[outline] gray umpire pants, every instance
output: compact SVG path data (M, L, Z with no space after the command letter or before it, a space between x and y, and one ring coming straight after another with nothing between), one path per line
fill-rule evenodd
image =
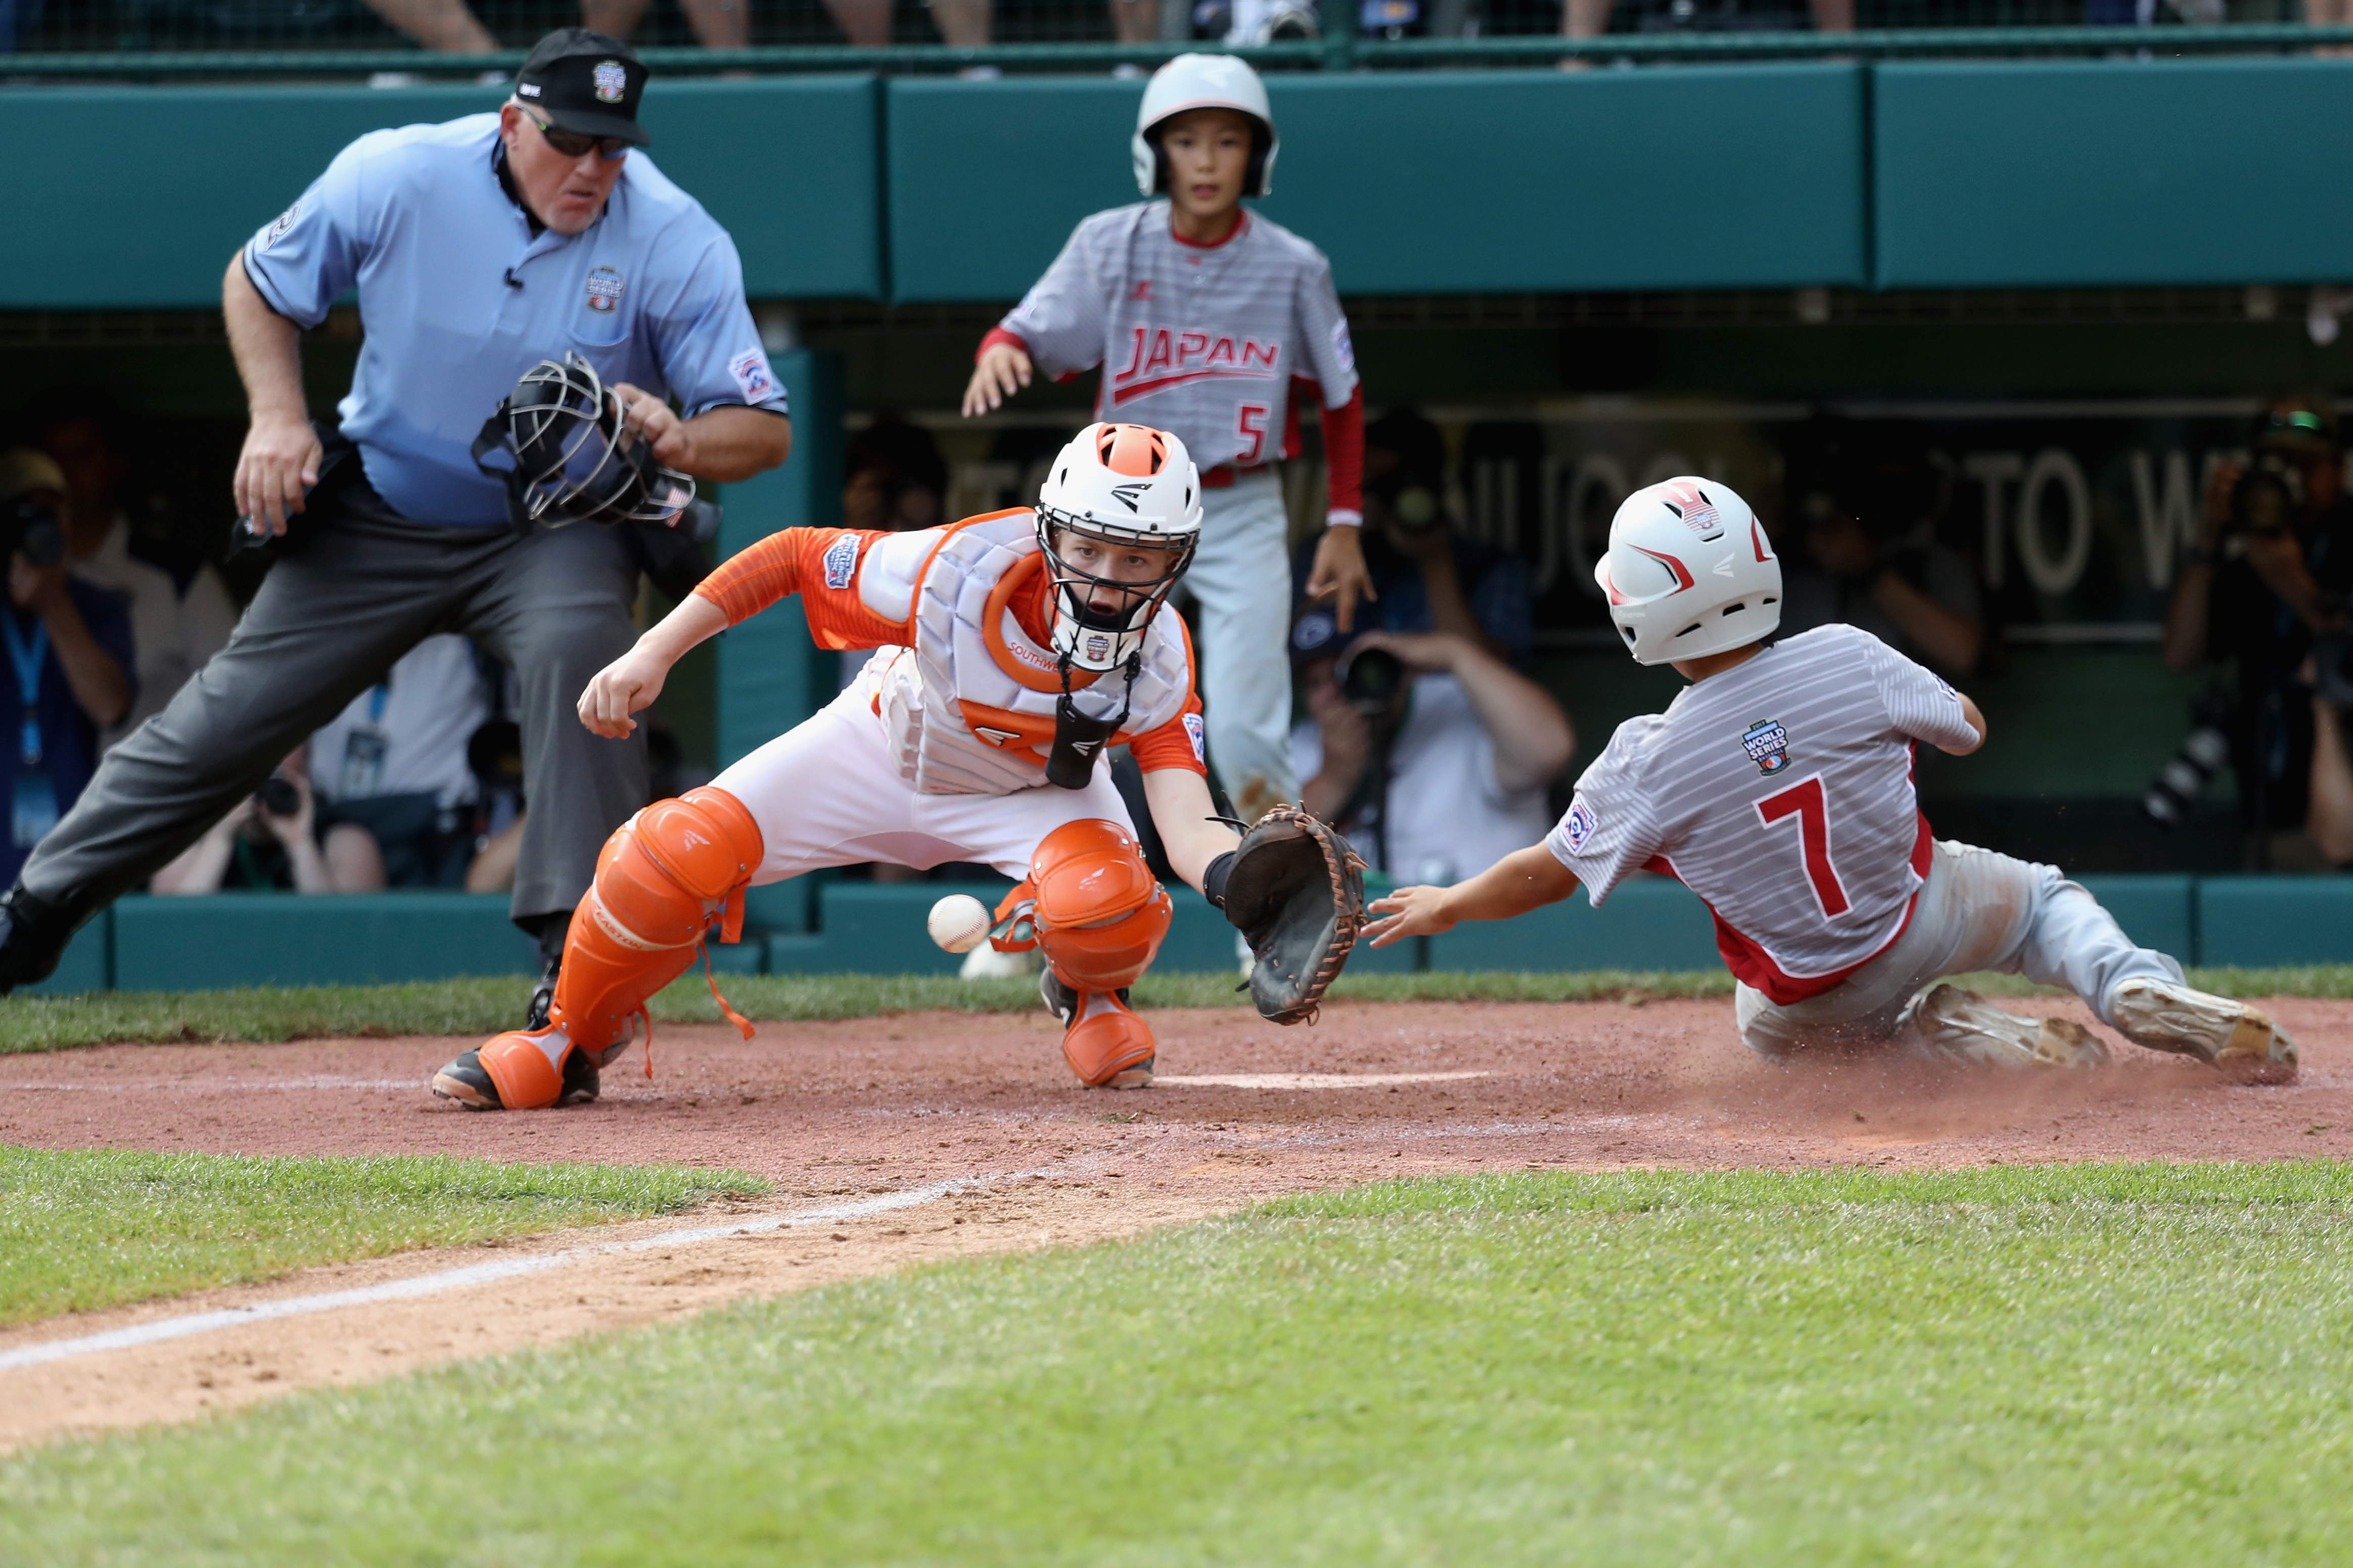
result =
M447 631L471 636L518 673L528 810L510 911L520 925L573 909L591 884L597 853L610 833L647 802L648 776L642 729L623 742L596 738L579 723L575 705L592 675L631 647L638 557L626 530L584 523L557 530L428 527L398 519L364 483L341 488L298 524L302 534L273 565L229 641L160 711L110 752L70 811L34 849L20 876L29 892L83 916L144 882L260 784L290 752L374 684L421 638Z

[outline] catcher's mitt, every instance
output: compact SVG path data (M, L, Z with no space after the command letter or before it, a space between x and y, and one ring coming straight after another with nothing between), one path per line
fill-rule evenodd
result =
M1229 921L1244 934L1256 960L1247 986L1262 1017L1283 1026L1316 1018L1322 995L1339 974L1365 923L1364 863L1341 834L1303 810L1277 805L1246 831L1223 887L1223 909Z

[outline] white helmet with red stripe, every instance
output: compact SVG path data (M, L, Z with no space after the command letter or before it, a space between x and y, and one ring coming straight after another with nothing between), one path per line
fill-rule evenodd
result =
M1280 147L1264 84L1248 62L1231 56L1188 52L1173 58L1156 70L1146 86L1132 141L1132 155L1138 188L1146 198L1165 194L1166 168L1155 134L1164 121L1195 109L1219 108L1238 111L1254 122L1254 145L1240 195L1258 198L1271 195L1272 168Z
M1140 425L1097 423L1081 431L1059 454L1043 482L1036 510L1039 540L1055 584L1052 647L1076 668L1115 669L1141 648L1144 631L1193 558L1203 518L1198 474L1183 443L1172 434ZM1111 547L1143 545L1171 552L1159 574L1139 580L1115 575L1110 556L1100 573L1065 557L1074 552L1056 546L1058 530ZM1117 591L1117 608L1099 610L1093 602L1106 586Z
M1727 651L1768 637L1779 624L1783 578L1777 556L1748 504L1729 488L1714 480L1682 476L1643 488L1626 499L1612 519L1608 550L1595 566L1594 578L1608 600L1611 618L1638 663L1655 665Z

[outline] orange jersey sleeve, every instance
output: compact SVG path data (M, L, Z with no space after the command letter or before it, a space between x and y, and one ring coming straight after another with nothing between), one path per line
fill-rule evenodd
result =
M1202 706L1198 694L1193 692L1176 718L1133 739L1129 746L1140 770L1146 773L1181 769L1206 776Z
M715 568L693 592L722 610L732 627L796 592L800 595L813 639L829 649L863 648L902 644L910 640L907 626L881 616L863 604L857 581L873 544L890 536L879 531L789 528L765 537Z

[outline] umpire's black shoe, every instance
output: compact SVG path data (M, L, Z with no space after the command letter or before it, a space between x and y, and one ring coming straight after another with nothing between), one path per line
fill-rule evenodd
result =
M0 898L0 995L46 979L54 973L77 924L69 910L28 892L19 881Z

